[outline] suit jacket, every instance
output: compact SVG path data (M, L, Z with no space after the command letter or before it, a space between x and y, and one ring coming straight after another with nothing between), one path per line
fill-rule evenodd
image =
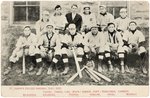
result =
M76 15L74 19L72 19L72 13L68 13L67 15L66 13L66 18L68 23L66 27L70 26L69 25L69 24L74 23L76 26L77 31L80 31L82 22L82 18L81 15L77 14Z

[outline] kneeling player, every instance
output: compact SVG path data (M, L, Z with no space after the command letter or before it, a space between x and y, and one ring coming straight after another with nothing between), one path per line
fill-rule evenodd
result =
M105 55L106 59L108 62L109 66L109 70L112 71L113 71L113 66L111 60L111 56L114 56L110 54L114 53L118 55L120 60L121 60L121 65L120 63L121 67L121 71L123 74L125 70L124 69L124 50L122 46L123 46L123 43L122 38L120 33L115 30L115 24L113 23L108 23L107 27L108 31L104 32L105 34L106 41L105 50Z
M147 74L145 73L147 73L146 66L145 64L144 66L144 64L146 57L146 52L147 54L145 47L144 48L145 38L142 32L138 30L137 29L137 23L135 21L131 21L129 24L129 30L125 32L123 38L124 44L124 48L126 52L127 53L131 53L129 52L136 53L139 55L140 55L141 59L143 66L142 64L142 69L143 73Z
M85 35L84 42L84 46L85 44L84 48L85 54L87 59L90 60L91 60L97 56L98 56L99 61L98 66L98 71L101 72L102 72L102 66L101 68L102 64L102 63L104 56L104 48L105 42L104 35L103 33L98 31L98 26L92 26L91 28L91 32L90 32Z
M24 26L23 35L24 36L20 36L17 42L16 47L13 51L11 57L10 55L9 61L11 62L11 66L9 66L7 70L6 70L4 74L8 74L9 73L12 66L12 63L16 63L23 55L28 56L30 57L31 61L34 61L35 58L34 58L36 46L36 38L35 34L31 33L31 29L30 26L26 26L25 28ZM29 70L32 70L33 68L33 66L31 66Z

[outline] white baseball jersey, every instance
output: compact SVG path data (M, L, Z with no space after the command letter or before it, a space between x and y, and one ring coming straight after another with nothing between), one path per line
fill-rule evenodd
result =
M91 13L88 15L84 14L80 15L82 16L83 24L81 25L85 26L86 25L88 27L92 27L90 26L96 25L96 18L95 14Z
M36 46L36 35L32 33L27 37L27 38L23 36L20 36L16 44L17 49L18 48L21 48L22 46L23 45Z
M129 25L130 20L127 16L125 19L123 19L120 17L116 19L115 20L116 28L121 30L126 31Z
M95 48L100 47L104 47L105 43L105 38L103 33L102 32L98 32L97 35L94 35L90 32L86 34L84 40L84 44L85 46L89 46Z
M104 16L100 14L98 15L97 24L99 24L102 28L102 30L106 27L109 22L114 22L114 16L111 14L107 12L105 16L104 14Z
M54 36L51 41L51 45L56 47L57 49L61 49L62 43L65 43L66 42L65 39L66 41L65 36L67 35L55 33Z
M79 33L77 31L76 36L75 34L73 41L72 38L70 34L66 34L64 37L64 39L62 39L63 42L67 44L69 43L73 43L71 44L75 45L83 43L83 36Z
M134 35L131 31L127 30L124 34L123 36L123 40L127 41L130 45L132 43L137 45L141 42L145 41L145 37L141 31L137 30L134 32Z
M44 34L43 34L40 38L38 42L38 45L42 45L43 47L48 48L52 47L56 45L55 38L56 34L55 33L51 33L51 34L46 33Z
M118 44L118 46L123 46L123 41L120 33L116 31L112 36L109 32L108 34L108 30L107 32L104 32L106 41L106 45L113 44Z
M57 16L59 15L53 15L52 14L51 19L53 23L56 27L65 27L65 25L67 22L66 17L63 15Z
M37 21L35 25L36 32L36 36L37 35L41 36L39 35L44 34L42 33L46 31L46 27L48 24L52 24L53 23L52 20L49 19L47 22L45 22L41 19Z

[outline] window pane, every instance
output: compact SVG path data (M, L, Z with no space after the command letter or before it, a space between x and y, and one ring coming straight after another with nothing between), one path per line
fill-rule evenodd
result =
M116 7L119 6L127 6L127 1L108 1L110 2L106 1L101 1L101 3L100 1L101 5L112 6Z
M26 1L14 1L14 5L26 5Z
M120 9L124 7L116 7L115 10L115 16L113 17L117 18L121 15L118 14L120 13Z
M113 7L107 7L107 11L113 15Z
M40 5L40 2L34 1L28 1L27 4L30 5Z
M31 21L35 21L39 20L40 12L39 14L40 10L40 7L38 6L34 6L36 7L28 7L28 20Z
M14 21L26 21L26 7L14 7Z

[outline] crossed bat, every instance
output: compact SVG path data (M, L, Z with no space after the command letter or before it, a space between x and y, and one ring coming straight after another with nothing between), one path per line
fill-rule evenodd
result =
M74 48L72 48L73 53L76 65L77 73L75 73L72 77L68 79L67 83L70 83L71 82L79 75L80 78L82 78L82 71L85 70L85 71L89 76L91 78L96 82L98 82L102 79L101 78L109 82L111 82L111 79L110 79L102 74L98 72L96 72L96 71L92 69L87 66L85 66L81 69L80 70L80 66L77 60L77 59ZM25 49L23 49L23 58L22 62L23 74L25 74Z
M111 82L111 79L110 79L102 74L98 72L96 72L96 71L92 69L87 66L84 66L81 70L79 64L77 60L77 58L73 47L72 50L73 54L75 61L76 65L77 73L75 73L72 77L67 80L67 83L73 82L72 81L79 75L80 78L82 78L82 71L85 70L85 71L89 76L89 77L95 81L96 82L98 82L102 79L101 78L109 82Z

